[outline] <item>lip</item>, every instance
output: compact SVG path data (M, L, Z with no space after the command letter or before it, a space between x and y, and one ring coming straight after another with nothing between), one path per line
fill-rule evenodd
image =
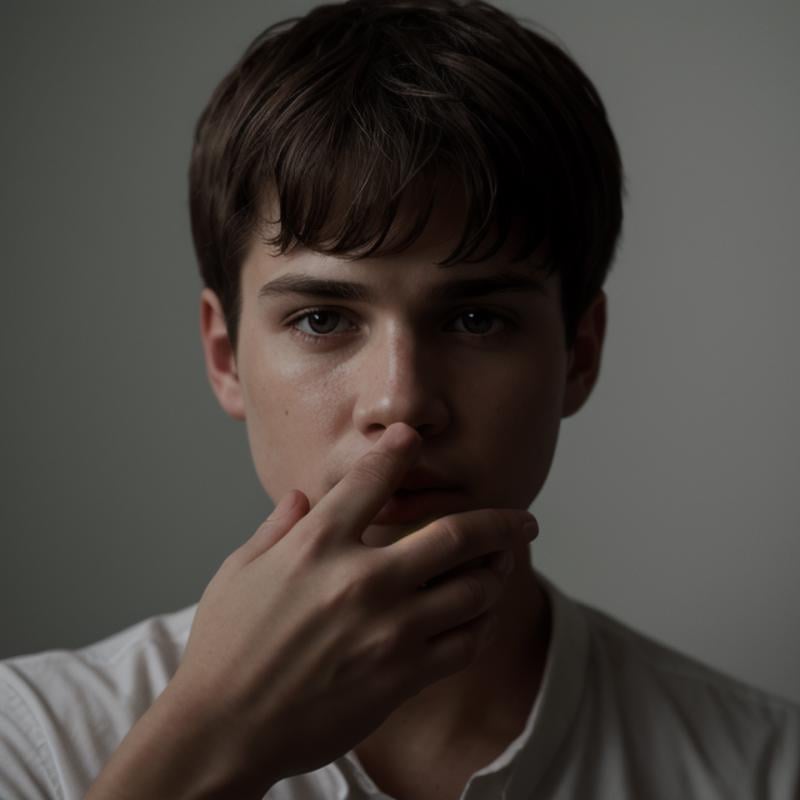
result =
M371 524L378 525L398 524L414 522L426 518L433 518L454 512L461 494L458 490L443 487L405 491L399 490L393 494L379 512L373 519Z

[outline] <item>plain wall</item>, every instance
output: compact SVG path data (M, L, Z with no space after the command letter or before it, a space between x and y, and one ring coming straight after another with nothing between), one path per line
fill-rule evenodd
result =
M542 531L532 550L535 564L569 594L757 686L800 701L800 469L797 304L800 276L796 247L800 197L800 5L793 2L544 2L497 3L552 30L595 81L607 105L622 151L629 184L623 240L608 283L609 323L601 379L586 408L563 424L555 462L544 490L532 507ZM199 280L192 250L187 205L187 168L194 123L217 82L259 31L278 19L303 13L313 4L290 2L6 2L0 11L2 309L0 656L86 644L145 617L194 603L225 556L247 538L271 510L250 460L244 427L221 412L207 383L199 336Z

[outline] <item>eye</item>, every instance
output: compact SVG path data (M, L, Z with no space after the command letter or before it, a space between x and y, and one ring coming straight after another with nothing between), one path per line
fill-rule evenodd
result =
M499 320L506 324L508 324L504 317L493 312L483 309L471 309L461 312L456 319L470 320L466 327L468 333L479 337L491 335L499 331L491 331L492 323ZM473 326L473 330L468 329ZM478 322L475 324L476 318ZM477 332L474 328L478 328Z
M347 332L336 330L345 316L342 312L331 308L319 307L309 309L289 320L286 324L293 334L313 344L321 343ZM473 339L485 339L505 332L513 325L509 319L488 309L473 308L463 310L455 317L456 321L464 319L466 336ZM492 325L497 322L502 323L500 330L491 330ZM299 326L307 323L309 330L303 330Z
M325 338L332 334L336 328L337 321L342 319L343 315L339 312L331 309L321 308L309 310L292 320L290 324L299 334L309 338ZM305 331L293 327L299 323L307 321L311 329L310 332Z

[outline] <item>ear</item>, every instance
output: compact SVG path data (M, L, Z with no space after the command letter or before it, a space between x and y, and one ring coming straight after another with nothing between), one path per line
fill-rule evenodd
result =
M220 302L215 292L205 287L201 293L200 320L201 335L207 373L212 389L224 411L233 418L240 421L245 420L245 410L236 362L236 357L227 332Z
M599 372L606 325L607 300L605 292L601 289L581 319L573 346L570 350L562 412L563 419L576 413L586 402L597 380Z

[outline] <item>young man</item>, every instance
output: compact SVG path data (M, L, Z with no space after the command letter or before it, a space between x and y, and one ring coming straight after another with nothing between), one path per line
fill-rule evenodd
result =
M539 527L527 511L547 479L562 419L581 409L598 378L606 316L604 284L621 227L622 174L618 151L600 99L586 76L559 48L489 5L445 0L352 0L267 29L219 86L198 124L190 175L193 234L203 277L201 331L210 385L226 414L245 422L256 472L267 494L280 501L268 520L222 564L196 607L154 618L84 650L12 659L0 669L0 795L12 797L167 798L509 798L800 798L800 709L720 674L565 596L531 566L529 546Z

